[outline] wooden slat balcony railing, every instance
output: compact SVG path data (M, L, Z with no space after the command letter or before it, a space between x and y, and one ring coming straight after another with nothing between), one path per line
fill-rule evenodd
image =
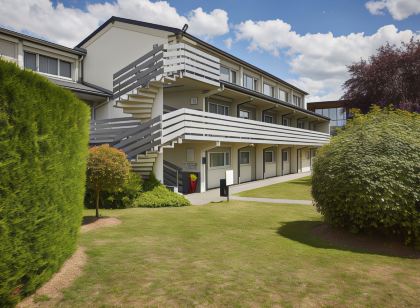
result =
M329 142L330 135L326 133L315 131L280 125L216 114L184 108L163 115L162 124L162 145L177 138L183 138L189 140L215 141L248 143L298 145L319 146Z

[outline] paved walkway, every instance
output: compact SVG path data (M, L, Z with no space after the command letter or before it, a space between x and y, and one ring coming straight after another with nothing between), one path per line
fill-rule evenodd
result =
M230 187L230 191L231 199L247 201L253 201L268 202L277 203L306 204L310 204L313 202L306 200L296 200L280 199L258 198L253 198L234 196L233 195L244 191L289 181L295 179L301 178L312 174L309 172L302 173L292 174L261 180L240 184L234 185ZM212 189L202 193L197 193L186 195L187 199L194 205L201 205L206 204L212 202L219 202L227 200L225 197L220 197L219 194L220 193L219 189Z

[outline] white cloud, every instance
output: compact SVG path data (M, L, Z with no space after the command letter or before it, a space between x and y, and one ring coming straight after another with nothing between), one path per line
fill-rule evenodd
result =
M50 0L0 0L0 25L8 27L18 31L24 31L53 41L68 46L74 46L111 16L116 16L129 18L181 28L185 23L189 24L189 33L208 39L229 32L227 11L216 9L208 13L200 7L192 11L186 16L180 15L175 8L165 1L152 2L151 0L118 0L110 2L89 4L83 10L64 6L61 2L54 6Z
M231 49L233 43L233 39L232 38L228 38L223 41L225 46L229 49Z
M348 77L346 66L363 58L367 59L370 55L374 54L378 48L387 42L398 45L402 42L407 42L414 36L420 37L410 30L400 31L393 25L389 25L379 28L376 33L369 35L362 33L353 33L341 36L335 36L331 33L320 33L300 35L293 31L290 25L281 20L256 21L249 20L235 26L237 40L249 41L248 49L268 52L275 56L283 53L287 56L292 72L300 77L290 82L303 88L316 97L320 98L337 99L342 95L341 85Z
M376 15L383 15L385 10L388 10L392 17L397 20L402 20L412 15L420 14L420 0L375 0L373 1L368 1L365 5L371 14Z

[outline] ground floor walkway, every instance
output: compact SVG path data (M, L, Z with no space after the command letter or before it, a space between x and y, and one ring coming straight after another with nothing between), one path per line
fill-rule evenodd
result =
M291 174L283 176L274 177L266 179L245 183L234 185L230 187L230 195L232 200L251 201L277 203L300 204L310 204L313 202L309 200L299 200L279 199L275 199L263 198L255 198L234 196L234 194L253 189L261 187L289 181L295 179L308 176L312 173L309 172L303 172L301 173ZM202 193L197 193L186 195L186 196L190 201L193 205L201 205L206 204L212 202L219 202L227 200L225 197L220 197L220 189L213 189Z

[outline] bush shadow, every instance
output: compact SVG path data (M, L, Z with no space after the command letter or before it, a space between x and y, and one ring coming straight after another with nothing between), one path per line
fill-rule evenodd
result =
M319 221L291 221L287 222L281 222L281 226L278 229L276 233L291 240L317 248L341 250L367 254L374 254L386 256L397 257L412 259L420 259L420 251L415 250L413 247L407 246L399 239L375 234L354 234L342 229L334 228L323 222Z

